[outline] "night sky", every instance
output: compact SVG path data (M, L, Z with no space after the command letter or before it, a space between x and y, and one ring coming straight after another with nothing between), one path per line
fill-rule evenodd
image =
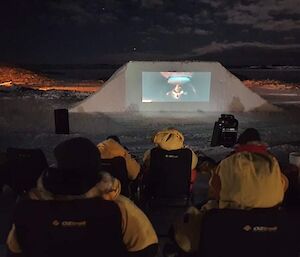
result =
M227 65L300 65L300 4L299 0L150 0L19 0L1 0L0 25L0 63L21 64L89 64L102 63L121 64L129 60L202 60L219 61Z

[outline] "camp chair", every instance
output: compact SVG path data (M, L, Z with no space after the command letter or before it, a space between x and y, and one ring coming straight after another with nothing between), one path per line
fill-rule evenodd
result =
M120 181L121 185L121 194L126 196L128 197L130 196L130 192L128 174L126 166L126 162L124 158L122 157L115 157L111 159L102 159L101 162L101 170L107 172Z
M2 190L4 185L7 184L8 177L7 166L7 155L5 151L5 153L0 151L0 196L2 192Z
M190 203L190 187L191 173L192 151L186 148L185 149L173 150L169 151L158 148L153 148L151 151L150 164L150 170L145 174L144 181L144 191L143 195L144 203L142 207L150 219L158 235L161 237L167 236L169 228L177 216L181 215Z
M190 200L190 188L191 172L192 152L190 149L186 148L175 150L168 151L163 149L158 148L154 148L151 150L150 165L150 169L145 177L145 193L150 200L159 201L165 201L170 204L178 202L182 205L182 201L185 205L188 205Z
M18 203L14 217L17 238L25 256L32 257L64 257L68 256L77 257L87 256L92 257L100 256L107 257L126 256L125 247L123 244L121 223L122 223L121 213L117 205L112 201L107 201L100 198L92 198L90 199L85 199L66 201L55 201L23 200Z
M289 184L287 191L285 193L283 204L286 210L287 209L292 209L290 210L296 209L300 210L300 183L299 179L300 175L300 169L296 166L292 164L288 164L287 166L282 168L284 175L288 178Z
M276 257L300 257L300 225L299 212L288 212L274 208L268 209L237 210L229 209L214 209L207 212L203 218L200 236L199 252L197 256L206 257L241 257L265 257L269 256Z
M8 164L8 168L10 175L10 180L9 185L13 190L16 194L21 194L27 191L36 186L37 179L41 175L42 171L48 167L48 164L45 155L41 149L30 149L12 148L8 148L7 151Z

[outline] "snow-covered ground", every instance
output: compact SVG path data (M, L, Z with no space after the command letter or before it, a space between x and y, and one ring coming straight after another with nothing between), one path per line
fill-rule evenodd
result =
M85 136L97 143L111 134L118 134L125 145L141 159L145 150L152 147L150 140L153 133L165 127L176 127L184 133L186 144L196 150L200 150L216 159L220 158L231 149L220 147L209 147L214 123L221 113L170 114L168 118L148 115L144 116L131 113L110 115L94 114L70 114L71 135L55 135L54 116L53 109L66 108L87 97L92 92L85 92L58 90L50 90L46 91L29 89L18 86L7 87L1 86L0 91L0 150L4 151L11 146L28 148L35 147L41 147L47 155L51 163L53 160L52 151L56 144L67 138L80 135ZM282 108L282 112L274 113L261 112L239 113L233 113L239 121L239 133L248 127L256 127L261 133L263 138L270 146L271 151L275 153L282 162L286 163L290 152L300 150L300 90L298 84L285 84L274 81L244 81L245 84L270 102Z

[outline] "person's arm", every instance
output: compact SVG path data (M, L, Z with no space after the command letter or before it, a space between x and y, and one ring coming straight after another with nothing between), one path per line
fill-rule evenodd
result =
M125 153L124 157L126 162L126 166L128 174L128 178L131 180L132 180L136 179L140 171L140 165L126 150Z
M285 192L286 192L289 186L289 181L287 177L282 173L281 174L281 180L283 185L284 191Z
M155 248L158 243L158 239L152 225L144 213L132 202L127 198L121 195L114 201L118 204L122 215L122 223L123 241L129 253L133 256L147 256L152 257L156 255Z
M192 157L191 170L191 181L190 179L191 186L192 188L192 186L196 180L197 176L197 169L196 169L198 161L198 156L190 149L192 153Z
M198 157L191 149L192 153L192 157L191 170L195 169L197 165L198 161Z
M219 164L216 170L213 170L212 173L209 183L210 189L209 187L209 192L211 195L215 200L219 200L220 196L221 186L221 180L219 175L220 169L221 171L221 167Z
M201 223L204 212L199 210L193 206L188 208L186 212L174 222L170 232L171 239L175 241L176 245L186 254L191 254L197 252L199 246Z
M143 160L143 172L147 172L149 170L150 166L150 165L151 149L149 149L144 153Z
M7 251L7 257L23 257L22 250L17 239L16 233L16 229L14 224L13 224L11 229L9 233L6 241Z

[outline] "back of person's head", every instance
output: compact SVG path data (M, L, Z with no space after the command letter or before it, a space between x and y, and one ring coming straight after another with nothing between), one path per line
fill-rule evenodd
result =
M43 183L45 188L53 194L64 195L78 195L83 194L90 190L94 186L96 185L99 180L98 173L101 166L101 157L98 148L89 139L81 137L69 139L57 145L54 150L54 155L57 162L56 167L47 169L43 175Z
M168 150L172 150L179 149L183 147L184 139L184 137L182 133L177 129L172 127L173 128L168 128L163 130L156 133L152 139L154 144L155 144L163 149Z
M110 135L105 139L109 140L107 139L112 139L118 143L121 144L121 142L118 136L114 135Z
M257 141L261 141L261 138L259 132L254 128L248 128L242 133L241 133L237 141L238 144L242 145L246 144L250 142Z

